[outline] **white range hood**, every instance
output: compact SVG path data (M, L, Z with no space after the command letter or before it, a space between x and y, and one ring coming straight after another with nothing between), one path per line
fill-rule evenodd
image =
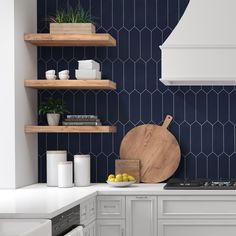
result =
M159 80L166 85L172 86L179 85L195 85L199 86L210 85L236 85L236 0L191 0L182 18L174 30L161 47L162 53L162 78Z

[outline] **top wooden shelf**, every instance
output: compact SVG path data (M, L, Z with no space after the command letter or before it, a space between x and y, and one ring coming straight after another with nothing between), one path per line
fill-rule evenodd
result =
M52 89L54 90L65 89L78 90L76 89L83 90L115 90L117 87L116 83L112 81L108 80L25 80L24 83L25 87L27 87L35 89Z
M109 47L116 46L116 40L109 34L103 33L105 34L90 34L86 35L76 34L44 34L46 33L40 34L33 34L29 33L24 35L24 39L25 41L37 46L52 46L50 47L59 46L63 46L61 47L68 46L93 46L97 47L102 46L107 46Z

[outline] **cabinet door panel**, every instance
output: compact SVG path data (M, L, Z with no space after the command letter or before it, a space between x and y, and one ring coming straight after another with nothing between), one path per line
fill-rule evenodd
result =
M126 197L126 235L129 236L144 236L142 235L151 236L155 236L157 235L156 231L157 225L157 211L156 206L157 198L153 196L128 196L130 197Z
M96 198L93 198L89 200L88 205L88 214L89 222L91 222L96 219Z
M96 226L97 232L97 236L125 236L125 224L124 220L97 220L97 228Z
M83 224L87 224L88 218L88 201L81 203L80 206L80 223Z
M158 226L158 236L202 236L224 236L222 235L231 236L235 236L236 234L236 221L230 220L168 220L164 221L160 220Z

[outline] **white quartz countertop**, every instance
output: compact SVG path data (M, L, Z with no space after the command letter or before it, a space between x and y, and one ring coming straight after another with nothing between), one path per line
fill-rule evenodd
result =
M95 184L88 187L59 188L55 187L47 187L46 184L36 184L30 186L14 190L10 190L0 189L0 218L31 218L50 219L67 210L96 195L168 195L215 195L213 196L222 195L236 195L236 191L234 190L163 190L164 184L136 184L128 188L117 188L111 187L106 184Z

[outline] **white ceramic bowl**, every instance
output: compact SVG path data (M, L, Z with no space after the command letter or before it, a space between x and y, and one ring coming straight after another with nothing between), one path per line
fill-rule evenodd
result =
M136 182L136 181L122 182L113 182L107 181L107 182L110 186L117 187L126 187L130 186Z
M60 75L69 75L69 70L62 70L64 71L60 71L59 74Z
M55 73L55 70L49 70L45 72L45 75L55 75L56 71Z
M62 80L67 80L71 77L69 75L65 75L61 74L60 76L59 74L59 79Z
M46 75L46 79L49 80L56 80L57 76L55 75Z

